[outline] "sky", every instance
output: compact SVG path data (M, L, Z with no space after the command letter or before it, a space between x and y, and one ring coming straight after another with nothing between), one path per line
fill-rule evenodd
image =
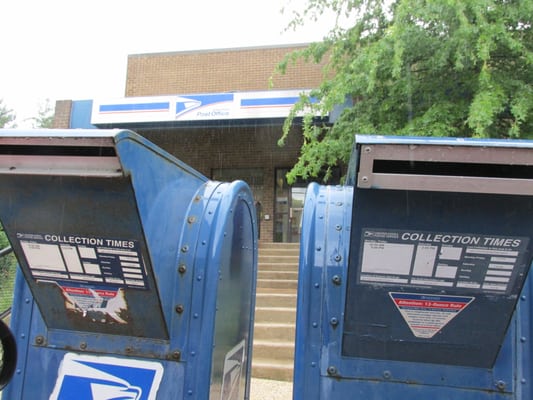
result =
M321 40L332 26L324 21L317 23L310 22L295 31L285 29L291 19L291 10L302 10L307 0L48 0L3 0L0 9L0 97L4 105L16 112L18 127L32 126L27 118L35 117L48 98L53 106L56 100L70 99L74 100L124 97L128 54L136 54L304 43Z

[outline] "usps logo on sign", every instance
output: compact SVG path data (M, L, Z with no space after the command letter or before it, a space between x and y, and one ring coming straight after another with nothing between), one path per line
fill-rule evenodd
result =
M163 365L157 362L94 356L67 353L62 360L58 373L58 379L49 400L65 400L69 399L86 400L155 400L156 396L163 374Z
M222 390L220 400L237 400L243 397L241 395L242 374L245 357L245 340L244 339L226 354L224 365L223 373Z

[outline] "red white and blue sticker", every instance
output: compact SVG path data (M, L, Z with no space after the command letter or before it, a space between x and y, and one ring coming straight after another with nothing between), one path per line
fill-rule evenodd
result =
M444 296L428 294L407 293L397 292L388 292L391 298L415 337L430 339L440 331L453 319L470 304L475 300L475 297L465 296Z
M67 353L61 362L55 387L49 400L65 400L69 399L86 400L110 400L114 399L129 400L155 400L163 374L163 367L161 363L134 359L125 359L110 357L102 357Z
M128 310L125 293L123 288L113 289L105 287L86 287L82 285L69 284L67 285L60 285L56 283L61 289L63 297L65 301L65 307L68 311L89 319L95 322L127 324L130 319L130 315Z

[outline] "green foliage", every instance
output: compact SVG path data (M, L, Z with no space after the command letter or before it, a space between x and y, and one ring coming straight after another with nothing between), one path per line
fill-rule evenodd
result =
M333 107L351 99L353 106L345 108L335 125L317 124L316 119L304 117L304 142L299 161L290 173L289 178L316 176L317 171L348 160L354 134L390 134L426 136L528 138L533 136L533 0L406 0L386 1L352 0L309 0L305 10L295 14L291 27L297 26L310 19L318 19L327 10L335 12L339 20L352 21L347 29L336 25L322 42L312 44L302 51L290 54L279 64L278 72L283 73L287 66L301 59L316 62L325 62L324 79L321 85L308 96L303 96L287 119L280 145L284 141L296 116L302 113L326 116Z
M54 114L54 109L50 103L50 99L46 99L44 104L40 105L37 117L32 118L33 122L32 124L33 128L52 128L53 124Z
M16 118L16 116L13 112L13 110L8 109L7 106L3 104L3 100L1 98L0 100L0 128L14 128L17 126L14 122Z
M0 314L11 306L13 294L13 289L16 272L16 259L13 253L8 254L0 257ZM9 242L1 224L0 227L0 251L10 246Z
M13 293L13 288L16 269L16 260L14 255L11 253L0 257L0 313L9 308L11 305ZM14 122L16 118L15 114L3 104L3 100L0 98L0 128L14 128L17 126ZM10 244L0 223L0 250L7 248Z

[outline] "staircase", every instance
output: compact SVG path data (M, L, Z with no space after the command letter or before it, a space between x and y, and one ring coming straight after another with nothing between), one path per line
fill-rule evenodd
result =
M299 247L299 243L260 243L258 255L258 275L256 299L252 369L252 377L259 378L286 381L292 381L293 375L296 303Z

